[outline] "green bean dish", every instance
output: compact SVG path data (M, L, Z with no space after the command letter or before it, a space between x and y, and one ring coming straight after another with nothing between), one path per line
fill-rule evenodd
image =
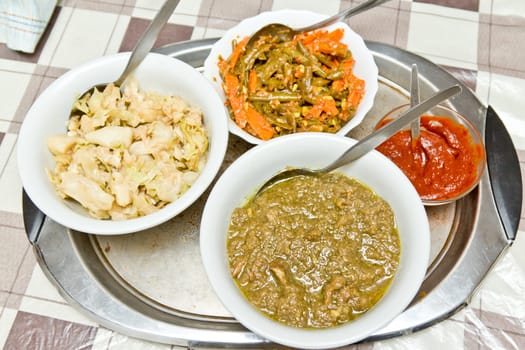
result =
M346 44L340 41L344 35L344 30L340 28L330 32L323 30L297 35L290 41L284 41L274 36L263 36L248 49L245 47L249 37L233 42L232 54L226 59L219 57L218 65L227 102L232 118L238 126L254 136L264 140L279 136L298 132L311 131L336 133L349 120L353 117L364 93L365 81L354 75L353 70L355 62Z

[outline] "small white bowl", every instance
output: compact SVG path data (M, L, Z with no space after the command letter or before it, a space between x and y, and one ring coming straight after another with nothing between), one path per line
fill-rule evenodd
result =
M128 60L130 53L121 53L95 59L69 71L52 83L36 100L26 115L19 134L18 143L18 167L24 189L37 207L53 220L69 228L82 232L105 235L123 234L143 230L160 224L174 217L193 203L208 187L218 172L226 151L228 137L227 112L221 100L207 79L186 63L164 55L150 53L132 75L137 79L141 90L178 95L191 104L201 108L209 139L209 151L206 165L196 182L178 199L158 211L145 216L121 221L95 219L80 205L59 198L44 169L54 169L54 161L46 143L49 136L65 133L72 105L76 97L93 85L117 80Z
M294 28L310 25L326 18L328 16L304 10L294 10L290 9L259 13L259 15L246 19L230 29L213 45L211 51L204 64L204 76L210 80L223 100L227 101L221 86L222 82L217 65L219 57L228 58L232 51L232 41L241 39L252 34L265 25L272 23L279 23L288 25ZM350 49L355 60L354 74L365 81L365 93L353 118L336 133L345 136L350 130L359 125L372 106L378 89L378 70L372 54L366 46L364 40L344 22L339 22L325 28L331 30L338 28L343 28L345 34L342 40ZM264 141L250 134L239 127L233 120L229 117L229 130L234 134L253 144L258 144Z
M416 190L395 164L378 152L373 151L338 170L367 185L390 204L395 214L401 241L400 263L395 277L383 298L370 310L357 319L338 327L317 330L288 327L266 317L245 299L231 276L227 260L226 235L232 211L243 204L271 176L289 166L319 168L336 158L357 141L352 139L324 133L300 133L277 138L255 147L243 154L221 176L212 190L203 212L200 230L200 248L205 270L213 288L224 305L240 323L255 333L274 342L293 347L316 349L338 347L362 340L390 322L407 307L420 288L429 262L430 234L427 216Z

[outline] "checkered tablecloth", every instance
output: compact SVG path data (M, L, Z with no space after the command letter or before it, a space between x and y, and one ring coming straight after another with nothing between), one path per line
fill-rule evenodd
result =
M132 49L140 35L162 4L161 0L63 0L58 3L33 55L9 50L5 44L0 45L0 344L5 349L175 349L180 347L134 339L101 327L83 316L64 301L46 278L37 264L23 227L21 185L16 165L17 135L28 108L39 94L54 80L69 69L96 57ZM520 157L522 173L525 167L525 0L394 0L347 21L352 28L366 39L395 45L427 58L442 66L472 89L482 102L495 108L510 132ZM356 349L444 349L525 349L525 232L518 232L518 239L490 273L467 307L447 320L413 334L388 340L351 346ZM227 29L245 18L267 10L287 8L298 8L333 14L358 2L346 0L182 0L157 42L156 47L179 41L219 36ZM0 12L0 25L6 24L7 13ZM522 210L520 230L525 230L525 215Z

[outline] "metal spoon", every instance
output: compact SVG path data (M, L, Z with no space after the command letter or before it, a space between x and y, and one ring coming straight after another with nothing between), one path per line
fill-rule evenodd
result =
M413 107L420 102L419 86L418 75L418 69L416 64L412 65L411 73L410 96L410 106ZM411 134L411 138L413 143L418 139L420 132L420 118L415 119L410 125Z
M279 172L262 185L255 195L257 196L272 185L290 178L302 175L310 176L314 176L332 171L357 159L374 149L426 111L434 107L443 101L455 95L461 91L461 87L458 84L438 92L422 102L411 108L398 118L385 125L361 140L352 146L333 162L325 167L320 169L297 168L289 169Z
M390 0L367 0L352 8L347 9L341 12L315 24L303 28L293 29L283 24L275 23L269 24L263 27L253 34L246 45L246 49L248 49L262 36L274 36L278 37L283 41L290 41L295 35L299 33L312 31L327 26L354 15L360 13L384 3Z
M161 30L170 17L180 0L167 0L156 15L155 17L142 35L133 50L126 66L122 74L113 84L120 87L122 91L123 84L128 77L139 65L151 50ZM86 94L95 89L102 91L110 83L102 83L94 86L85 91L80 98L81 98Z

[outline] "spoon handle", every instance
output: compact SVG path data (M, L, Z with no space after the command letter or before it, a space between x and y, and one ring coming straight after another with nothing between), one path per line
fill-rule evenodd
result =
M136 46L132 52L131 56L124 71L116 82L116 86L121 86L131 72L132 73L143 60L152 48L157 38L160 31L168 20L178 4L181 0L167 0L152 21L140 38Z
M376 6L377 6L382 4L390 0L367 0L354 7L349 8L318 23L302 28L295 30L298 32L306 32L310 31L330 25L339 21L347 18L351 16L365 11Z
M370 134L354 145L339 157L336 161L319 171L324 172L328 172L338 168L350 162L359 158L375 148L385 141L412 121L428 110L434 107L443 101L455 95L461 91L461 88L458 84L438 92L422 102L406 111L403 115Z
M410 95L410 106L412 107L416 105L420 102L419 83L418 71L417 64L413 64L412 67L411 72ZM414 142L419 137L420 131L420 122L419 118L414 121L410 124L411 132L411 137Z

